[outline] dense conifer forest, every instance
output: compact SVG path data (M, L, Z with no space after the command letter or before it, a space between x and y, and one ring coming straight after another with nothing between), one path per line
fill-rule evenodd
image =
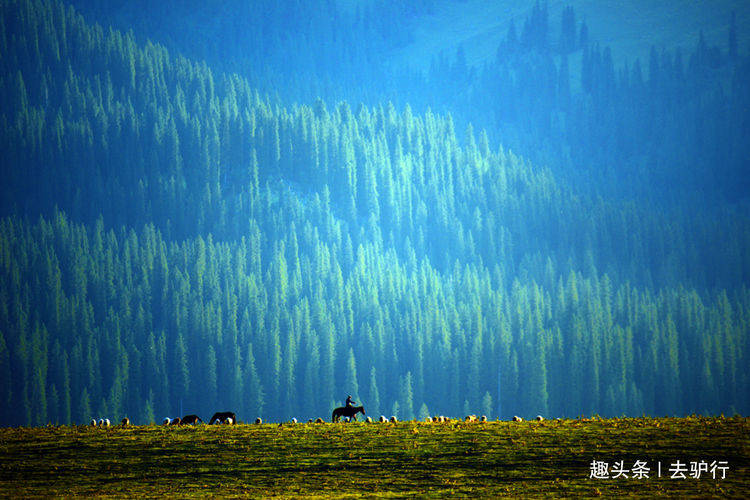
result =
M489 416L664 415L750 411L750 263L750 220L747 213L750 88L750 60L728 33L727 47L713 47L698 39L694 54L653 51L647 69L633 61L621 66L592 41L570 7L563 12L560 41L550 39L546 4L536 4L518 32L512 27L493 64L477 69L460 58L436 60L428 74L394 69L392 82L362 87L380 67L373 55L409 36L409 23L429 2L398 14L403 24L386 22L399 2L383 2L382 10L363 14L313 15L300 5L295 23L319 30L308 37L291 38L278 21L294 2L279 2L279 12L254 17L249 30L228 26L226 32L254 50L227 54L178 52L179 38L162 46L133 33L93 23L61 1L9 0L0 4L0 423L7 425L85 422L97 414L147 423L165 415L233 409L243 420L324 417L350 393L371 415L394 414L405 420L432 414L482 413ZM334 69L346 47L352 54L341 65L352 80L337 79ZM582 53L581 75L571 75L567 56ZM313 58L324 32L334 41ZM304 77L284 79L291 67ZM280 60L295 48L286 70Z

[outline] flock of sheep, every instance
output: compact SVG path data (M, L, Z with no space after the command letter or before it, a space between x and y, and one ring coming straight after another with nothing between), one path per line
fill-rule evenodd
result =
M90 421L90 425L96 427L110 427L112 422L107 418L102 418L98 419L93 419ZM121 424L122 426L126 426L130 425L130 420L126 417L122 419Z
M205 423L196 415L188 415L182 418L178 417L173 418L165 417L161 424L167 426L184 425L194 425L200 423ZM208 424L219 424L232 425L237 423L236 415L230 412L222 412L214 414ZM433 423L445 423L459 420L442 416L426 417L424 422ZM112 422L107 418L91 419L90 425L96 427L110 427ZM468 423L477 422L487 422L488 420L485 415L478 417L475 415L468 415L463 420ZM380 423L397 423L399 419L395 416L387 417L382 414L377 421ZM324 423L325 421L321 418L309 419L307 423ZM130 420L126 417L121 420L121 426L130 426ZM518 422L522 422L524 419L518 416L514 416L511 421ZM374 423L372 417L368 416L364 419L366 423ZM345 418L344 422L356 421L356 417ZM256 418L254 423L259 425L263 423L261 418ZM299 420L292 418L288 423L297 424ZM540 421L545 420L541 415L537 415L535 420Z

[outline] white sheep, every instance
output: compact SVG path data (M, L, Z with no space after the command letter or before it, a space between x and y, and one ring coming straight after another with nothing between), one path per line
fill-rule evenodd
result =
M234 422L232 418L231 417L227 417L224 421L225 424L228 425L232 425Z
M388 421L388 419L383 415L381 415L379 419L379 422L384 423Z
M109 419L108 418L103 420L103 426L106 427L110 427L111 423Z
M90 422L90 425L93 426L97 426L97 422L96 419L92 419Z
M523 420L524 419L518 416L514 416L512 420L515 422L522 422Z
M486 415L482 415L480 419L481 422L487 422L487 420L488 420Z
M544 419L541 415L537 415L536 418L537 421L543 421Z
M102 418L101 417L98 421L98 426L103 427L104 425L104 419Z
M372 423L373 421L371 417L369 416L367 416L365 420L366 423Z
M122 419L121 424L123 426L129 426L130 424L130 419L127 417L126 417Z
M291 421L292 424L297 424L298 422L299 421L295 418L292 418Z
M395 416L391 416L390 418L390 422L393 423L397 423L398 421L397 417Z
M434 422L433 421L433 418L429 416L428 415L425 419L425 422L430 423Z
M476 422L476 415L469 415L465 417L465 422Z
M255 419L255 424L262 424L262 419L259 417Z
M170 425L171 421L172 420L168 417L165 417L163 420L163 425Z

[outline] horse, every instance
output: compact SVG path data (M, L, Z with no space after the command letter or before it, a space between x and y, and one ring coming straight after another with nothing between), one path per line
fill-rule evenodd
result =
M196 415L195 414L191 414L191 415L184 416L181 420L181 424L184 425L191 425L196 424L199 422L203 423L202 419Z
M222 424L227 418L231 418L233 423L238 421L234 412L218 412L214 414L208 424L211 425L218 421Z
M332 414L332 422L339 422L341 417L348 417L353 418L356 422L356 414L361 413L365 416L365 412L363 406L357 406L359 407L351 406L347 406L343 407L339 407L335 409Z

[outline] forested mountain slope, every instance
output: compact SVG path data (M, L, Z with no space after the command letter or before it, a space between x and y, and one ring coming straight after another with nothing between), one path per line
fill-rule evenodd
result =
M291 105L259 95L241 76L220 73L119 32L89 25L62 3L21 0L0 5L0 148L3 152L0 237L0 372L3 423L83 422L94 414L130 415L147 422L156 415L234 407L245 420L260 415L274 419L323 415L348 391L372 413L396 413L407 419L430 411L452 415L467 411L506 417L511 414L747 412L748 310L749 230L747 218L723 209L706 213L683 202L664 212L649 205L591 198L558 183L552 173L492 144L485 133L468 129L459 142L451 115L413 113L409 107L337 104Z
M139 40L156 39L173 53L204 61L216 72L227 71L247 78L252 87L289 102L312 103L319 97L330 103L344 100L376 107L391 100L399 110L408 103L418 116L428 111L452 115L462 145L467 123L486 130L491 143L498 143L553 171L559 182L573 186L576 192L607 198L648 200L665 206L686 202L703 205L739 204L747 214L749 185L750 125L744 110L750 109L750 72L749 45L750 4L737 0L717 0L689 3L679 2L560 0L491 1L477 0L401 1L397 0L301 2L294 0L153 3L117 0L75 0L89 19L134 31Z
M429 11L424 11L410 41L393 56L403 64L426 62L441 52L452 54L461 46L465 49L467 61L470 65L479 67L494 60L497 47L504 39L509 25L514 22L519 29L524 19L536 4L545 6L550 14L549 29L550 41L555 44L562 34L557 15L568 8L573 9L577 18L585 21L591 39L611 48L614 61L647 61L651 47L672 51L680 47L684 52L692 49L702 30L709 45L722 45L726 40L726 22L734 10L737 16L738 45L746 49L750 40L750 12L742 0L711 0L699 2L632 0L625 2L614 0L525 0L439 0L433 2ZM75 4L86 5L86 0L75 0Z

